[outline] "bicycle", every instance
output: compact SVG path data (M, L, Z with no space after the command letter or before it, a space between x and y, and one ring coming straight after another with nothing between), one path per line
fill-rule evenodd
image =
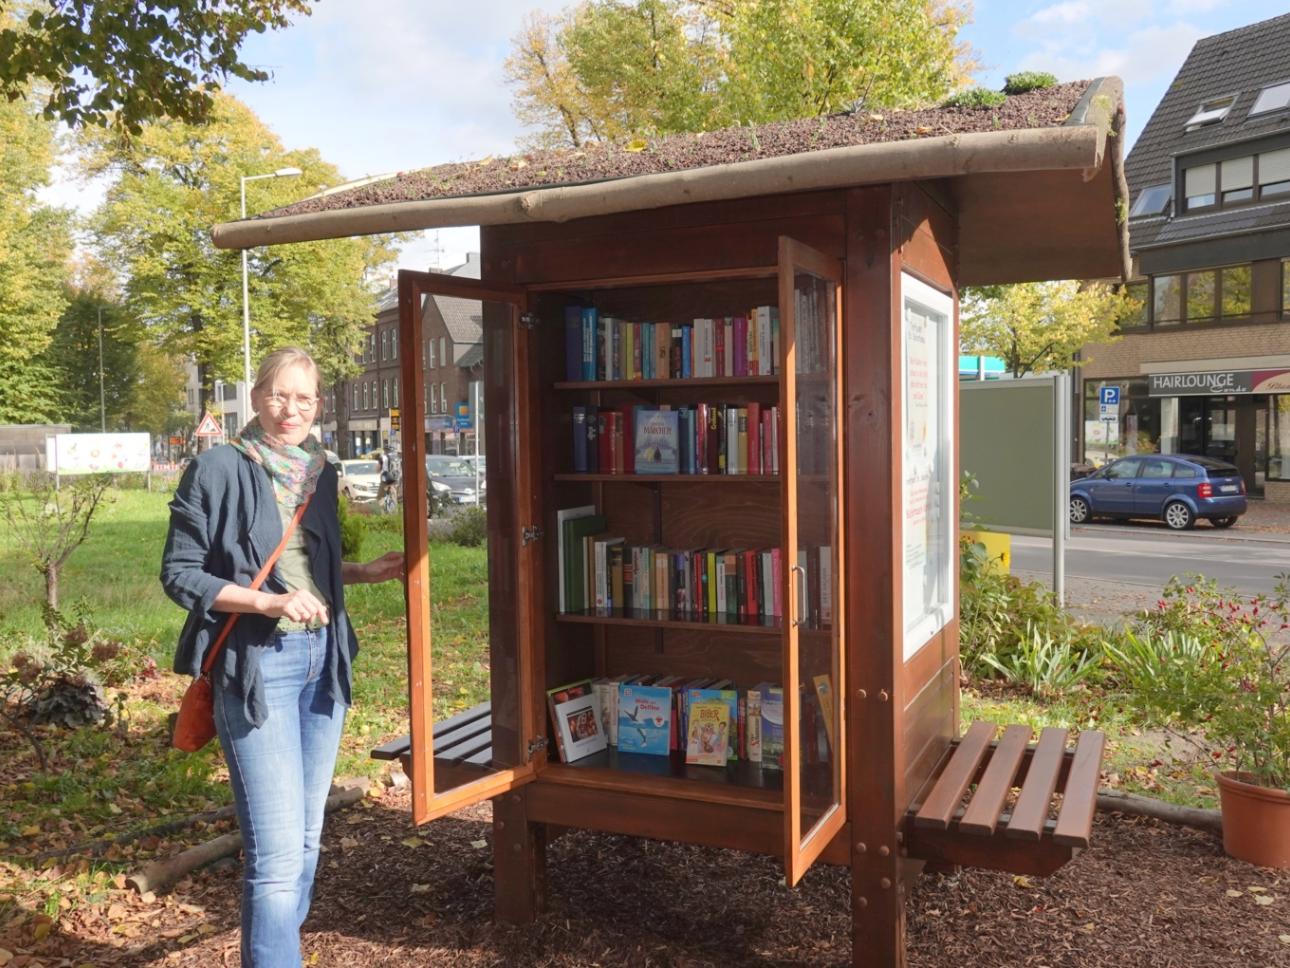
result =
M384 481L381 486L381 492L378 505L383 513L388 514L394 513L398 506L397 491L397 483L392 480L388 481Z

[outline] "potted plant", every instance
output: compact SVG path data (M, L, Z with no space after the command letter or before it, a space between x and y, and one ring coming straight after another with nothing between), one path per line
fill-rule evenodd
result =
M1155 609L1141 615L1120 641L1106 647L1126 686L1137 696L1144 711L1189 739L1202 734L1208 754L1215 763L1223 816L1224 846L1228 854L1261 866L1290 868L1290 645L1286 645L1290 619L1290 576L1280 575L1273 595L1244 598L1222 592L1214 581L1196 575L1171 579Z

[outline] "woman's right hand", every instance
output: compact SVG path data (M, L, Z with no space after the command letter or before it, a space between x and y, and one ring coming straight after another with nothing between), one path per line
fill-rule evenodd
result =
M266 594L263 613L272 618L285 618L305 624L319 623L324 625L328 624L329 619L326 605L310 592L304 589L297 589L284 594Z

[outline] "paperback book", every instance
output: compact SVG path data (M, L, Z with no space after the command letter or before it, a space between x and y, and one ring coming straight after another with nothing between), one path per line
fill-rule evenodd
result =
M730 735L732 722L729 707L724 700L698 700L691 704L689 710L689 730L686 751L686 762L692 764L722 766L726 763L731 748Z
M632 684L624 684L619 687L617 745L620 752L638 753L668 756L671 743L672 703L672 690L668 687L662 687Z

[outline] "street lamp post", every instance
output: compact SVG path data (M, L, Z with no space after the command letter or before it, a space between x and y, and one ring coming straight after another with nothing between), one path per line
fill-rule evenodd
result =
M101 432L106 433L106 422L104 376L102 306L98 306L97 310L98 322L98 345L99 367L100 398Z
M241 252L243 323L243 386L239 406L243 423L249 422L250 414L251 367L250 338L249 293L247 251L244 247ZM240 177L241 220L247 219L246 192L246 184L251 181L303 175L301 169L294 167L284 167L270 173Z

